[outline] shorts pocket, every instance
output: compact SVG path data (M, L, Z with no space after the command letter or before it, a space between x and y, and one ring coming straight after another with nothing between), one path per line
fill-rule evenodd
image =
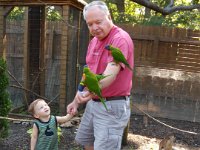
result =
M108 101L106 104L108 108L108 114L112 116L117 119L121 119L124 114L126 111L127 107L125 103L125 101L120 101L122 102L114 101L116 102L112 101Z
M124 131L120 131L116 129L109 129L109 134L107 135L109 135L108 139L109 147L108 149L110 150L111 149L116 150L120 150L121 146L122 136L122 132Z

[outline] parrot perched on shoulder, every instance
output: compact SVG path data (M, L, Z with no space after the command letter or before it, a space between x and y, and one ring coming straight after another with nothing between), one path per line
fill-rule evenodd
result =
M134 70L130 67L130 66L123 54L119 48L116 48L111 45L107 45L106 47L105 45L105 49L109 50L110 51L113 58L116 63L122 63L132 71Z
M108 76L110 75L105 76L103 75L97 75L91 72L88 66L84 66L83 71L83 76L78 88L79 91L83 91L84 87L87 87L89 91L93 93L98 96L100 100L106 109L107 111L107 107L101 93L101 89L99 85L99 81L103 79Z

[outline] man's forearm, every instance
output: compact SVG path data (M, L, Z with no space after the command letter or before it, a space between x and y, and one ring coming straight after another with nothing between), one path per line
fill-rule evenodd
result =
M101 90L102 89L108 87L116 78L119 72L121 67L120 65L115 63L116 62L112 62L108 63L108 64L103 74L104 76L108 76L107 77L103 79L99 82Z

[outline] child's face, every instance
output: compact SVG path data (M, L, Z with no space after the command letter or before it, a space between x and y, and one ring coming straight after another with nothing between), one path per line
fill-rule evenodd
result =
M34 118L35 116L35 118L48 117L50 114L50 108L46 102L44 101L39 101L35 106L34 110L35 110Z

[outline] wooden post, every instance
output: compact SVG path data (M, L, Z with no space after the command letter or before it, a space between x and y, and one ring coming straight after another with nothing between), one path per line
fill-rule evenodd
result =
M24 82L24 86L26 89L30 89L29 82L29 60L28 62L29 50L30 50L28 46L28 40L29 42L28 37L29 37L28 32L28 7L25 8L24 22L23 27L24 25L24 40L23 38L24 42L23 46L24 48L23 54L24 56L23 61L24 67L23 65L24 70L23 77ZM26 91L24 94L25 99L27 104L29 104L29 102L27 98L28 97L28 93Z
M44 62L40 62L40 59L44 59L43 53L44 53L42 48L41 50L41 39L42 41L41 34L41 29L43 30L41 26L42 26L41 24L42 14L43 16L42 12L41 14L42 6L30 6L28 17L29 22L27 23L29 24L28 29L29 34L28 43L29 53L28 60L30 65L29 66L29 85L31 90L39 94L39 95L43 95L44 94L40 92L43 91L40 89L42 84L45 82L41 80L44 80L44 78L42 77L44 73L43 63ZM32 100L36 98L35 96L30 94L29 96L31 101ZM40 84L40 81L42 82ZM42 65L40 64L42 63Z
M40 50L39 68L40 72L41 72L39 80L40 90L40 95L45 96L45 61L46 63L45 59L46 61L45 57L46 45L46 32L45 34L46 28L46 17L45 17L46 15L45 6L41 6L41 13L42 11L41 16L41 35Z
M4 11L2 10L4 10L2 6L0 8L0 57L3 57L4 51L4 41L3 43L4 39L4 29L5 31L4 26Z
M68 43L67 42L68 26L67 27L66 23L63 23L62 26L62 30L61 47L61 56L60 73L60 103L59 101L60 113L62 114L66 114L66 83L66 73L67 67L66 69L67 57L67 47ZM67 5L65 5L61 8L63 8L63 17L64 21L63 22L67 22L69 18L69 6Z

